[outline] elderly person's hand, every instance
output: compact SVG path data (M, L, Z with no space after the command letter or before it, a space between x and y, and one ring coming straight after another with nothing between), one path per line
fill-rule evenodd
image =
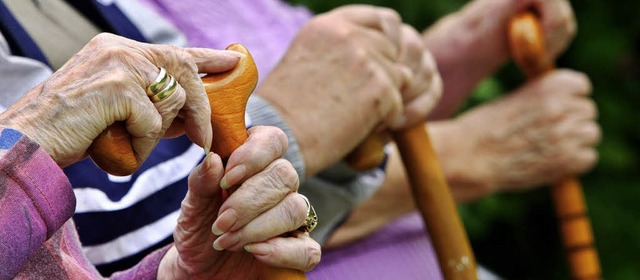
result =
M189 190L182 204L181 213L174 235L175 246L170 249L163 259L158 274L159 278L174 277L189 279L257 279L259 268L257 261L274 266L309 271L320 261L320 245L309 237L308 233L295 230L303 224L307 216L308 205L303 196L297 193L298 183L298 176L290 163L280 158L286 150L287 144L286 136L278 128L257 126L250 129L248 140L232 154L224 171L220 157L214 154L209 154L200 166L194 169L189 178ZM223 202L223 188L227 189L231 186L240 186ZM232 251L240 252L232 255Z
M507 27L510 19L519 12L532 8L540 16L550 61L554 61L567 47L575 35L577 27L572 8L567 0L476 0L470 2L462 9L445 17L426 30L423 37L426 47L432 51L437 62L444 81L445 88L444 97L430 117L435 120L450 117L479 81L490 75L508 60L509 56Z
M198 73L203 72L211 73L224 71L235 67L241 53L217 50L173 47L140 43L110 34L99 34L57 72L30 92L2 115L0 121L8 127L19 127L21 131L40 144L60 166L64 167L86 157L86 152L93 141L103 130L116 121L126 121L126 128L132 136L132 146L138 160L144 161L161 136L175 136L186 132L196 144L206 147L210 145L212 136L209 103ZM145 90L159 76L159 66L164 68L179 82L176 91L164 99L152 103Z
M437 89L439 77L431 60L422 57L424 51L421 47L407 49L404 45L421 41L417 34L408 31L397 13L389 9L360 5L342 7L315 17L298 32L285 56L257 90L257 94L265 98L280 111L299 143L305 163L307 177L311 176L340 160L357 145L377 126L381 124L387 127L398 128L423 119L438 98L439 90L428 90L432 86ZM421 82L411 82L420 78ZM405 38L412 35L416 38Z
M588 77L581 73L568 70L558 70L526 84L514 92L498 100L479 107L461 116L456 125L457 134L464 135L464 139L456 140L457 146L450 149L458 149L461 154L473 155L473 157L458 157L459 163L452 157L448 157L451 162L453 192L459 200L474 199L498 191L521 190L555 182L567 175L584 173L592 168L597 160L596 146L600 139L600 129L596 121L597 109L594 103L589 97L591 86Z
M597 161L596 146L600 139L600 127L596 122L597 108L589 96L591 88L589 80L583 73L566 70L557 70L536 80L529 82L512 93L471 110L456 119L429 123L430 135L455 199L459 202L471 201L496 192L524 190L555 182L563 176L587 172ZM407 203L413 197L398 154L394 149L389 160L385 182L372 198L358 206L327 243L328 248L343 245L363 237L375 231L397 217L415 210L413 203Z

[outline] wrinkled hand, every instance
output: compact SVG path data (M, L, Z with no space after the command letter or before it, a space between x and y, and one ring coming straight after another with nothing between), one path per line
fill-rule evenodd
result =
M425 31L423 36L426 47L431 50L436 60L443 80L445 92L442 99L430 115L430 119L437 120L451 117L458 109L477 83L493 73L506 62L510 56L507 33L509 20L518 13L528 9L533 9L540 15L545 36L549 61L554 61L564 51L575 36L577 27L572 8L567 0L478 0L471 1L460 10L441 19Z
M430 51L426 49L423 43L421 35L413 28L408 25L404 24L402 28L399 62L406 67L410 71L406 75L409 77L403 85L401 90L404 109L401 122L389 127L392 129L401 129L420 122L424 122L428 113L435 107L441 97L443 88L442 81L433 56Z
M415 58L414 52L403 52L401 45L408 40L402 38L405 33L399 15L390 9L359 5L340 8L313 18L298 32L285 56L257 90L257 93L272 103L283 116L299 142L305 162L306 174L310 176L340 160L380 123L388 127L397 127L425 115L434 97L422 97L430 91L424 89L430 82L432 67L414 64L405 65L399 61L401 55L407 58ZM409 82L413 76L427 78L424 84L413 84ZM419 104L404 112L403 104L409 102ZM417 57L420 64L429 62Z
M550 57L550 61L554 61L561 52L565 50L576 34L577 26L574 14L570 4L567 0L478 0L471 2L460 11L445 19L447 25L456 28L442 30L441 32L456 32L445 36L454 37L461 36L456 34L474 33L467 35L474 38L474 47L477 51L476 55L485 54L491 54L491 58L507 59L509 53L508 49L507 28L509 20L515 15L523 11L530 9L534 10L540 17Z
M232 154L224 172L221 160L216 154L209 154L200 166L195 168L189 177L189 190L182 204L180 217L174 235L175 244L162 260L159 272L159 278L177 277L181 279L258 279L258 261L274 266L307 271L313 268L320 260L320 245L311 239L308 234L295 231L291 237L282 236L301 226L306 217L307 205L303 197L296 192L298 187L298 176L290 163L280 158L287 149L286 135L278 128L257 126L250 129L248 141ZM223 203L221 187L239 186Z
M86 151L94 139L113 122L126 120L127 131L132 135L132 145L138 159L143 161L162 135L175 136L186 132L195 143L204 147L210 145L212 136L209 103L198 72L214 73L228 70L235 66L241 54L235 52L144 44L106 33L97 36L48 79L33 89L0 117L1 124L18 129L40 144L60 166L64 167L86 157ZM179 83L178 89L166 99L153 103L146 94L146 89L159 74L158 67L164 67Z
M541 21L546 40L547 50L550 56L551 61L554 61L568 46L575 36L577 29L577 25L574 13L569 1L565 0L529 0L533 2L533 6L540 16Z
M462 155L474 155L459 159L457 172L452 185L458 185L458 193L467 193L473 197L462 197L463 201L496 191L525 189L557 181L567 175L584 173L594 166L597 160L596 146L600 139L600 128L596 122L597 108L589 96L591 89L589 80L584 74L567 70L558 70L528 83L521 88L499 100L481 106L461 116L457 123L459 135L464 136L457 147Z

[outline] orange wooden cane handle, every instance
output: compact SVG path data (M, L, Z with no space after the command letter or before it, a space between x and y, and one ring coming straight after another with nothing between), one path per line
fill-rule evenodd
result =
M558 182L551 188L551 192L559 222L563 244L567 253L568 261L571 269L572 279L601 279L601 270L597 252L594 245L594 240L590 221L587 215L583 192L579 180L574 177L568 177ZM533 79L554 69L554 65L550 60L546 52L544 35L538 18L532 12L524 12L512 17L509 26L509 42L513 58L528 78Z
M108 173L119 176L123 176L132 174L139 168L142 163L136 157L131 144L131 135L127 132L124 121L118 121L108 127L97 137L91 145L88 150L89 155L96 165Z
M258 72L254 60L246 48L240 44L232 44L226 49L240 52L247 55L240 60L235 68L226 72L206 75L202 78L209 100L211 108L211 120L213 128L213 138L212 149L226 162L233 151L245 142L248 136L245 121L245 111L248 99L255 88L258 80ZM290 280L307 279L302 271L272 267L265 265L260 266L261 279L268 280Z

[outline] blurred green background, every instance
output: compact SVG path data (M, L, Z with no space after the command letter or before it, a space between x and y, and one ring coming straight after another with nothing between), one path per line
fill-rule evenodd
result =
M571 0L578 23L578 34L569 49L558 61L558 66L576 69L587 73L593 82L593 97L599 109L599 119L603 132L603 138L599 147L600 159L596 168L581 178L584 188L602 266L604 279L640 279L640 144L640 118L638 110L640 106L640 1ZM498 194L459 208L461 212L478 261L508 279L570 279L569 273L560 242L548 189L541 189L515 194ZM304 5L319 13L349 3L364 3L394 8L403 16L404 20L421 31L443 15L457 10L467 2L462 0L381 0L359 1L337 0L290 0L290 2ZM493 77L486 80L478 86L467 106L489 100L519 85L523 79L513 65L507 65Z

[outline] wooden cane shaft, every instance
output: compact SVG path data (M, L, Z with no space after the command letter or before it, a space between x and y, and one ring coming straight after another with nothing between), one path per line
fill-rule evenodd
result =
M456 206L432 145L425 125L421 123L405 130L394 132L393 136L399 150L412 187L412 191L418 208L421 212L434 246L444 278L448 280L457 279L477 279L477 272L475 259L467 235L457 211Z
M583 191L577 178L570 176L554 184L551 191L558 219L561 237L567 256L570 267L572 278L584 280L589 279L601 279L601 270L597 252L595 248L593 235L590 221L587 215ZM532 12L524 12L517 15L511 20L509 30L510 46L514 60L529 79L534 79L554 69L553 63L549 60L545 47L544 35L538 18Z
M597 252L595 249L594 239L590 221L587 215L583 192L579 182L575 177L568 177L556 183L551 189L551 193L554 203L556 212L559 222L560 231L562 240L568 259L573 280L574 279L600 279L601 275L600 266Z

